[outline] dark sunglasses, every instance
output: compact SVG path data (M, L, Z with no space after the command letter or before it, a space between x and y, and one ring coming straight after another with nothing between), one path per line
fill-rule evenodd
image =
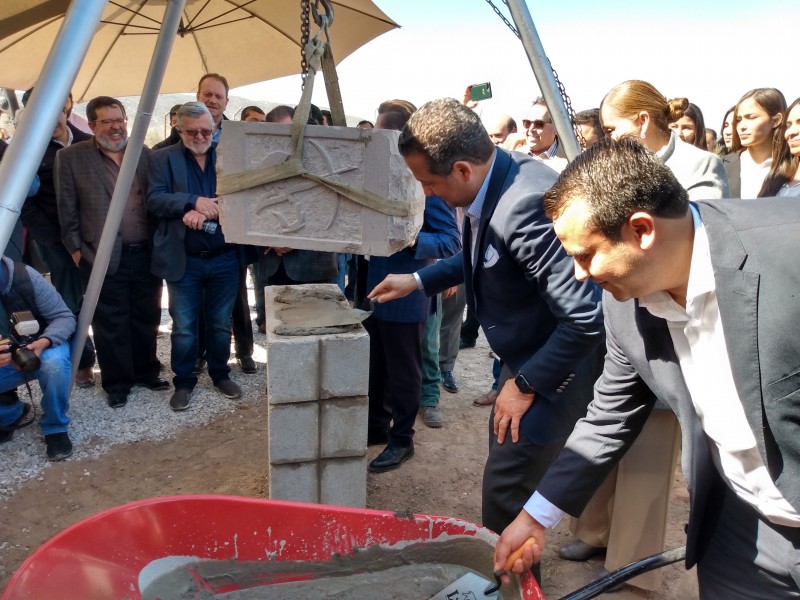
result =
M201 135L205 138L211 137L213 132L211 129L183 129L182 132L192 137L196 137L198 134Z
M532 120L523 119L522 121L523 127L527 130L532 126L537 129L543 129L547 124L551 123L551 122L538 119Z

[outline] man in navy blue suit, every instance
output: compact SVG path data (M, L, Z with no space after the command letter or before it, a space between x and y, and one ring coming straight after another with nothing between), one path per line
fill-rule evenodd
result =
M413 438L414 432L413 426L420 404L422 385L422 347L425 324L436 304L421 291L416 291L401 300L376 307L374 313L364 324L370 335L369 422L368 442L373 444L387 443L386 449L368 466L370 471L379 473L395 469L414 454ZM449 208L440 197L428 196L425 204L423 226L417 238L407 247L389 257L372 257L359 263L361 268L367 267L366 289L371 289L389 273L411 273L457 253L461 246L455 211ZM402 100L391 100L380 104L375 128L401 130L416 109L413 104Z
M465 282L468 304L479 320L491 346L504 363L499 395L490 420L490 449L483 480L483 525L500 532L512 521L563 444L578 418L583 416L602 363L604 334L599 289L591 282L574 280L572 263L556 237L542 206L543 193L556 181L557 174L542 162L495 147L475 112L449 98L428 103L413 115L400 135L399 149L427 195L438 195L452 207L464 207L463 252L412 274L390 275L369 294L383 303L422 289L428 296Z

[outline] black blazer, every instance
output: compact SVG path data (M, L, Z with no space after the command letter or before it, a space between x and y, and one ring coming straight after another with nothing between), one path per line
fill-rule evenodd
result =
M463 252L418 272L426 292L430 295L464 282L468 304L478 319L492 348L515 375L522 372L536 392L536 399L522 420L521 429L530 440L539 445L565 439L577 419L584 414L602 361L604 333L600 303L600 290L590 281L580 282L575 279L573 261L567 256L543 210L543 193L556 181L557 173L541 162L518 153L498 149L483 207L477 247L480 261L475 265L471 254L472 234L468 217L463 220Z

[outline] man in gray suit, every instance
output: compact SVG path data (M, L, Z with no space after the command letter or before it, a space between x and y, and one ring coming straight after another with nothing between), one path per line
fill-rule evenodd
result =
M483 480L483 524L498 532L511 522L563 444L591 397L591 387L601 368L603 331L599 289L592 283L575 281L570 261L557 239L541 205L543 195L558 175L542 162L495 147L476 113L451 98L427 103L412 116L400 135L399 148L414 176L420 181L427 196L439 195L450 207L464 207L463 251L413 274L390 274L369 294L383 303L421 289L430 296L464 282L467 300L483 328L491 346L505 364L500 393L489 422L490 449Z
M101 370L103 388L108 395L108 405L113 408L125 406L132 385L141 384L152 390L163 390L169 387L168 382L159 377L160 364L156 355L156 339L161 316L161 281L150 274L151 243L155 222L148 214L146 204L148 151L145 147L140 159L114 245L92 323L98 362ZM80 270L85 286L89 279L112 196L128 140L124 106L115 98L99 96L87 104L87 115L94 138L69 146L56 154L56 191L62 241Z
M567 252L574 258L577 279L592 279L606 291L603 298L608 349L605 365L586 417L578 422L565 447L515 521L503 533L495 555L496 568L502 566L512 550L527 546L512 570L520 572L541 556L545 528L555 525L564 513L579 515L599 484L635 440L658 398L669 404L680 422L683 439L682 465L690 493L690 517L687 529L686 568L696 565L702 600L800 598L800 437L798 427L800 272L796 258L800 252L800 206L783 198L753 202L727 201L692 204L668 167L634 140L601 141L573 162L546 196L545 207ZM525 544L532 535L538 543Z

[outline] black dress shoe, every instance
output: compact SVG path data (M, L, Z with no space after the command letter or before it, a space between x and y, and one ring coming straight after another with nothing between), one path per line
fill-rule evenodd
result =
M460 338L459 345L459 350L463 349L474 348L476 344L476 340L469 341L462 338Z
M54 461L64 460L73 454L73 446L71 441L67 432L63 432L45 435L46 451L47 458Z
M14 431L28 425L32 422L33 418L26 421L27 418L32 409L31 405L27 403L23 403L23 409L19 418L14 421L11 425L0 429L0 444L8 442L12 439Z
M170 399L170 408L176 412L185 410L189 407L191 394L192 390L185 388L177 388Z
M413 444L408 447L403 447L388 445L368 466L368 470L374 473L381 473L399 468L403 462L414 456L414 448Z
M457 393L459 390L459 386L452 371L443 371L441 374L442 386L445 390L451 393Z
M244 357L237 359L237 361L243 373L248 374L253 374L257 372L257 368L255 362L251 356L244 356Z
M139 381L138 384L147 388L154 391L159 391L166 390L170 388L169 382L158 376L156 376L151 378Z
M107 401L109 407L114 408L118 408L123 407L127 404L128 398L128 393L109 393Z

